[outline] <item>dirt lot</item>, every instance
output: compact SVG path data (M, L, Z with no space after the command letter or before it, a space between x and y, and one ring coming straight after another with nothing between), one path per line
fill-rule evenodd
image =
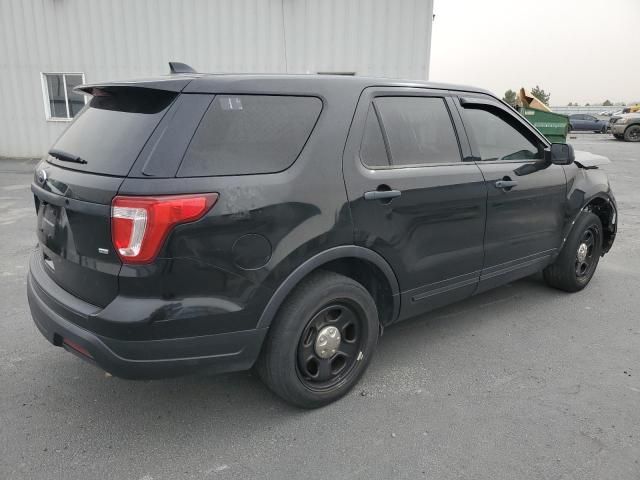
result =
M570 140L576 148L610 156L613 162L607 169L621 209L618 238L611 253L604 258L589 288L573 296L546 288L539 278L525 279L387 330L368 373L356 390L341 401L321 410L308 412L290 408L272 395L249 372L215 377L198 376L164 381L133 382L115 379L46 342L36 330L29 316L25 292L27 258L35 243L33 201L28 188L34 163L2 160L0 168L0 479L99 479L326 478L540 479L621 480L640 477L640 144L619 143L607 135L581 134Z

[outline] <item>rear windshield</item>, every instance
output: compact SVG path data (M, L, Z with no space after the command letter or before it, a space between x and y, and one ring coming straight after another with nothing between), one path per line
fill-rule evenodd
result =
M66 161L50 156L49 161L63 167L106 175L126 176L146 142L175 97L176 93L138 87L122 87L111 89L94 89L94 95L89 103L50 150L51 155L74 159L77 161Z
M289 167L297 158L310 135L322 109L322 102L318 98L309 97L256 95L217 95L204 116L186 152L178 173L179 177L233 175L271 173L281 171Z

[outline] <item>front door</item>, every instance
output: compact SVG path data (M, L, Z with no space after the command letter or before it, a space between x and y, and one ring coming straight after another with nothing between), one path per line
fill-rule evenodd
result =
M471 295L477 286L482 266L486 200L486 187L479 167L471 161L463 161L470 153L467 141L460 142L456 132L462 128L459 115L448 92L414 88L365 89L357 108L346 149L343 164L346 186L355 229L355 243L375 251L385 258L396 272L402 293L400 318L405 318Z
M561 244L566 198L566 179L563 167L544 162L544 149L548 146L517 114L496 101L478 97L471 99L463 99L460 103L462 116L474 156L485 178L488 193L487 202L487 220L485 236L485 258L479 291L501 284L537 271L547 265Z
M586 122L587 130L598 131L602 128L600 123L596 117L590 116L586 116L587 121Z

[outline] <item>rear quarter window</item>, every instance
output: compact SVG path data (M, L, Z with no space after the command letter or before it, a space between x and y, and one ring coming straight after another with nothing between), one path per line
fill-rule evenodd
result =
M293 164L305 145L316 123L322 108L322 101L315 97L259 95L218 95L214 99L199 125L187 150L178 172L178 177L215 176L272 173L284 170Z

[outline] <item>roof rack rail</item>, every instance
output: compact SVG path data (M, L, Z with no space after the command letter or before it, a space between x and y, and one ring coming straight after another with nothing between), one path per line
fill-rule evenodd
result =
M170 72L172 74L193 73L197 73L192 67L184 63L178 62L169 62Z

